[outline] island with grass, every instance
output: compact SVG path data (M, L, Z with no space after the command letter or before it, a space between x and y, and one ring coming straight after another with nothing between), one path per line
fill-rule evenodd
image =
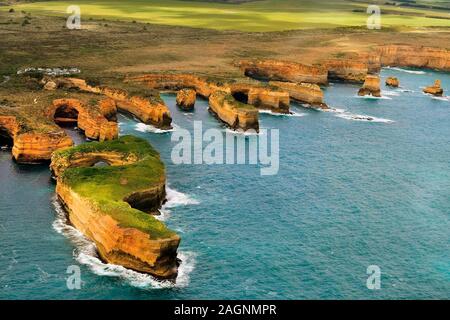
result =
M100 257L106 262L124 266L130 269L150 274L163 279L172 279L176 277L178 268L177 249L181 238L154 217L166 199L165 186L166 182L165 169L157 151L145 140L132 136L123 136L116 140L90 143L55 152L52 157L51 169L57 181L56 192L67 211L70 222L87 237L95 243ZM94 166L100 162L108 164L103 166Z

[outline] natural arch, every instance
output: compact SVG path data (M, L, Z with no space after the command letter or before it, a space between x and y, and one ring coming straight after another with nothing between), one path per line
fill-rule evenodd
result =
M74 107L67 104L63 104L63 105L58 106L55 111L53 116L55 123L56 123L61 126L76 125L78 122L79 111Z
M248 104L248 93L247 93L243 91L234 91L236 92L232 92L233 97L238 101L243 103Z
M5 128L1 126L0 127L0 148L10 148L12 147L14 143L13 138L9 131Z

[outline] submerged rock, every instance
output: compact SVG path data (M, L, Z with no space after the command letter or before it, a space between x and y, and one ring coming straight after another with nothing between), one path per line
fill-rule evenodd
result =
M359 89L358 94L360 96L366 96L381 97L380 83L380 79L379 76L375 75L367 75L364 83L362 88Z
M440 97L443 96L443 90L441 86L441 82L440 80L436 80L434 84L434 85L424 88L423 91L425 93Z

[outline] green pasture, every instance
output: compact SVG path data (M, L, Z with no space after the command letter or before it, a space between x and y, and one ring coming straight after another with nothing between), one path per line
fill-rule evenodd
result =
M250 2L242 4L230 4L196 1L164 0L133 0L129 1L119 0L77 0L75 1L43 1L14 5L15 9L33 13L43 13L62 17L70 15L66 11L69 5L77 5L81 7L82 20L90 17L141 22L224 30L259 31L275 31L312 28L328 28L350 26L364 26L368 17L366 11L368 4L359 1L333 0L270 0ZM450 11L410 8L388 5L381 5L382 11L382 26L388 27L397 26L419 27L428 26L435 26L446 27L450 26ZM4 6L0 10L8 10L10 7Z

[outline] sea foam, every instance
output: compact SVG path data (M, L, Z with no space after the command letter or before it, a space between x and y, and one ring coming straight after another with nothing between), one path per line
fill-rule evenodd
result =
M75 248L73 255L76 260L80 263L87 266L94 274L101 276L117 277L132 286L144 289L158 289L176 287L185 287L189 285L190 277L190 273L194 270L196 262L196 253L187 251L178 251L178 258L182 261L178 269L178 275L175 283L168 280L160 280L150 275L131 270L119 265L111 264L102 262L98 257L96 245L70 224L67 217L66 212L56 196L51 200L56 212L56 218L52 225L55 230L69 239L74 244ZM172 200L172 205L179 204L193 203L188 196L171 189L168 195L171 194Z

